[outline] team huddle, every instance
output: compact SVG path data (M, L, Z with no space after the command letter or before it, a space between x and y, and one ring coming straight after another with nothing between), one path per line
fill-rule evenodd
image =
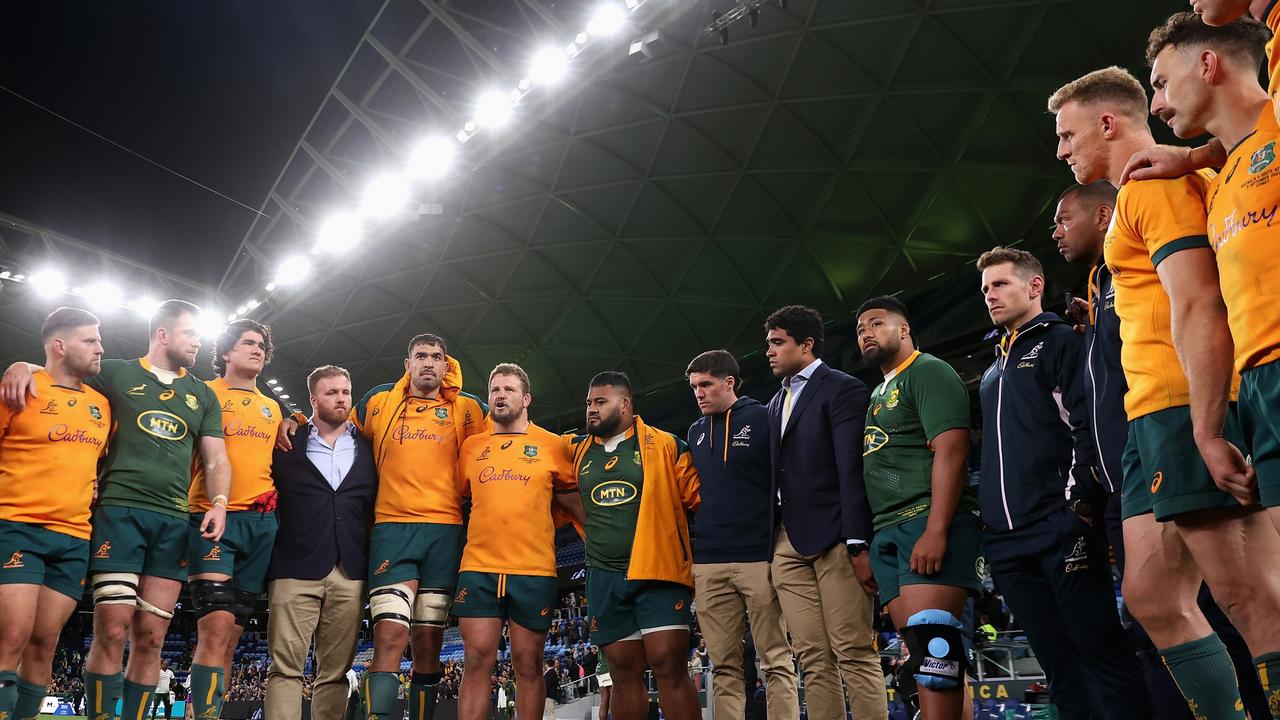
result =
M978 391L983 416L982 482L969 485L970 394L949 364L916 348L906 306L892 297L872 298L856 312L857 339L864 361L884 374L874 389L821 364L822 318L806 307L783 307L765 323L768 358L783 386L766 409L747 409L733 393L739 367L724 350L700 354L685 373L705 417L682 438L649 425L637 414L627 375L607 370L589 380L584 434L562 437L530 422L531 377L512 362L492 368L484 400L464 392L460 365L437 334L412 338L399 381L374 388L353 404L348 371L323 365L307 378L315 415L290 417L257 384L274 351L270 328L248 318L230 323L213 342L214 381L191 376L202 346L194 304L168 300L151 317L149 353L134 360L104 359L98 317L77 308L60 307L43 322L44 365L15 364L4 374L0 423L0 720L35 718L43 701L59 634L86 590L94 603L94 634L84 667L88 714L96 720L142 717L156 694L161 648L184 582L198 623L190 693L196 719L218 718L235 647L268 581L277 535L278 472L296 441L332 461L337 482L359 461L377 469L365 578L375 651L360 690L367 720L391 717L397 705L401 660L411 647L410 718L431 718L442 673L439 658L447 620L457 617L466 653L458 716L470 720L488 716L491 675L506 624L522 719L544 713L543 647L557 599L555 529L571 522L585 538L591 636L609 663L614 718L635 720L646 714L645 670L653 670L665 715L680 720L701 716L685 663L694 601L709 573L691 540L690 521L725 474L741 448L755 447L767 475L761 550L777 576L794 555L822 574L821 558L835 546L849 592L838 605L878 597L904 638L904 681L927 719L963 718L970 624L961 620L988 569L1040 657L1063 717L1139 717L1149 713L1132 701L1142 676L1127 659L1105 555L1108 540L1123 574L1123 597L1195 718L1245 718L1241 687L1259 685L1275 718L1280 713L1280 393L1280 250L1267 244L1280 208L1280 60L1271 33L1280 30L1280 4L1270 0L1198 0L1151 33L1147 49L1153 97L1123 68L1097 70L1062 86L1049 99L1062 159L1079 182L1059 197L1053 234L1068 261L1091 265L1088 296L1067 309L1076 327L1043 310L1044 270L1028 252L998 247L978 259L984 301L1004 337ZM797 603L773 578L804 679L810 717L843 716L842 678L856 713L858 682L831 618L821 642L809 643ZM786 449L806 407L829 400L821 383L848 389L828 428L839 490L806 490L808 469ZM840 531L813 546L795 512L806 491ZM1234 667L1218 632L1224 623L1237 629L1253 659L1254 678ZM1214 137L1192 151L1156 145L1147 114L1159 116L1181 138ZM772 442L755 446L733 410L760 413ZM1197 601L1204 583L1227 619L1208 619ZM772 618L752 613L753 631L763 646ZM1056 568L1030 567L1045 551L1062 561ZM1106 680L1083 678L1081 665L1105 669ZM712 647L715 665L736 661ZM715 694L735 692L717 675ZM1256 79L1265 62L1271 86Z

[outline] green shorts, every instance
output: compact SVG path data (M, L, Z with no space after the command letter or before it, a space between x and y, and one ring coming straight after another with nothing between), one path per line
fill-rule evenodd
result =
M1154 512L1156 521L1166 521L1180 514L1224 507L1237 507L1238 503L1232 496L1218 489L1200 455L1194 440L1189 406L1178 406L1142 416L1130 422L1128 439L1122 459L1124 478L1121 501L1123 518ZM1240 426L1235 403L1228 410L1224 434L1240 447Z
M465 531L462 525L427 523L388 523L374 524L370 542L369 589L410 581L418 581L419 591L433 589L452 594L458 583L458 573L465 540Z
M682 584L659 581L634 581L626 579L626 573L587 567L587 589L588 611L591 616L591 641L600 646L621 640L640 639L643 634L657 630L689 628L692 622L692 590Z
M39 525L5 520L0 521L0 584L20 584L43 585L78 601L84 593L89 556L89 542L66 534L49 530Z
M234 589L260 594L265 589L265 579L279 522L274 514L247 510L227 513L225 530L221 539L216 543L201 536L199 528L204 514L192 515L189 524L188 536L189 570L191 574L216 573L231 576Z
M869 550L872 568L879 588L880 601L886 605L899 596L901 586L919 584L943 585L964 588L974 596L982 591L982 531L979 519L972 512L958 512L949 527L947 535L947 546L940 572L933 576L918 575L910 570L910 558L915 544L925 531L928 519L927 515L875 531Z
M1243 371L1241 380L1238 403L1238 411L1244 444L1240 449L1249 455L1256 470L1261 502L1264 507L1275 507L1280 505L1280 362L1272 362Z
M452 614L458 617L481 618L498 618L511 621L531 631L546 633L552 624L551 608L555 606L557 597L557 577L517 575L467 571L460 573L452 607Z
M187 519L148 509L110 505L99 507L93 512L90 565L90 574L108 572L131 573L185 582L187 578L188 554Z

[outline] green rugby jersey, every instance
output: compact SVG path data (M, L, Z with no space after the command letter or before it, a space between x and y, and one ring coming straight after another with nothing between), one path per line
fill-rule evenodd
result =
M644 477L640 451L633 430L629 430L626 438L611 452L606 451L603 444L592 438L577 468L578 482L586 517L585 529L587 560L591 567L618 572L627 572L631 556L631 547L634 541Z
M162 383L145 360L104 360L100 374L86 379L86 383L107 397L111 406L114 428L102 477L99 504L142 508L184 518L188 516L188 493L191 480L191 465L197 437L223 437L221 411L216 396L206 383L183 370L170 386Z
M949 364L931 355L918 352L889 374L870 396L864 436L863 472L875 530L928 514L931 503L931 479L933 452L928 446L929 441L946 430L970 427L968 393L957 373ZM978 507L973 489L965 487L956 512L972 512Z

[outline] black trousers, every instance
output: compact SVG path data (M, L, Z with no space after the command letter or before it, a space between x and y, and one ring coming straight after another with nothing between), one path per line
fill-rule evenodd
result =
M167 720L170 716L171 708L170 693L157 693L154 697L150 710L150 714L153 719L156 715L156 711L162 704L164 707L164 713L163 717Z
M1132 692L1144 683L1138 659L1121 626L1103 528L1091 527L1065 507L1026 527L1004 532L988 531L985 537L985 558L996 588L1003 596L1026 635L1049 680L1052 699L1064 720L1082 720L1101 717L1110 720L1133 720L1150 717L1150 708L1144 693Z
M1226 646L1235 669L1242 700L1250 718L1267 718L1270 714L1268 703L1252 661L1252 656L1241 635L1217 605L1206 585L1202 584L1196 601L1213 629ZM1138 622L1125 613L1123 620L1128 637L1138 652L1150 693L1154 716L1160 720L1193 720L1193 714L1150 639ZM1120 492L1109 495L1104 519L1107 536L1115 555L1117 566L1123 574L1125 559L1120 502Z

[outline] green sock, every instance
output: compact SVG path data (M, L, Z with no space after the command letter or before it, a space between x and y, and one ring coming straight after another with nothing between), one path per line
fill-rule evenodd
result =
M1225 647L1216 634L1211 634L1203 638L1164 649L1159 649L1160 656L1173 677L1194 716L1223 720L1244 720L1245 716L1233 665Z
M408 700L409 720L430 720L437 702L439 684L443 677L443 673L420 673L414 672L412 675Z
M120 716L124 718L137 720L145 717L145 713L149 706L155 692L155 683L145 684L135 682L126 678L123 682L123 701Z
M223 702L224 684L224 669L219 667L192 664L191 669L191 699L194 716L197 720L212 720L219 717Z
M0 671L0 720L11 720L17 699L18 691L17 685L18 679L16 671Z
M14 707L13 720L33 720L38 717L47 691L47 685L38 685L27 681L19 677L17 681L17 701Z
M1261 684L1267 699L1272 718L1280 718L1280 652L1272 652L1253 659Z
M109 675L102 675L85 671L83 675L86 692L86 713L89 720L115 720L116 716L115 712L117 700L122 696L123 673L119 672Z
M377 720L391 713L396 702L400 684L397 674L393 672L368 672L364 678L365 688L364 697L366 720Z

